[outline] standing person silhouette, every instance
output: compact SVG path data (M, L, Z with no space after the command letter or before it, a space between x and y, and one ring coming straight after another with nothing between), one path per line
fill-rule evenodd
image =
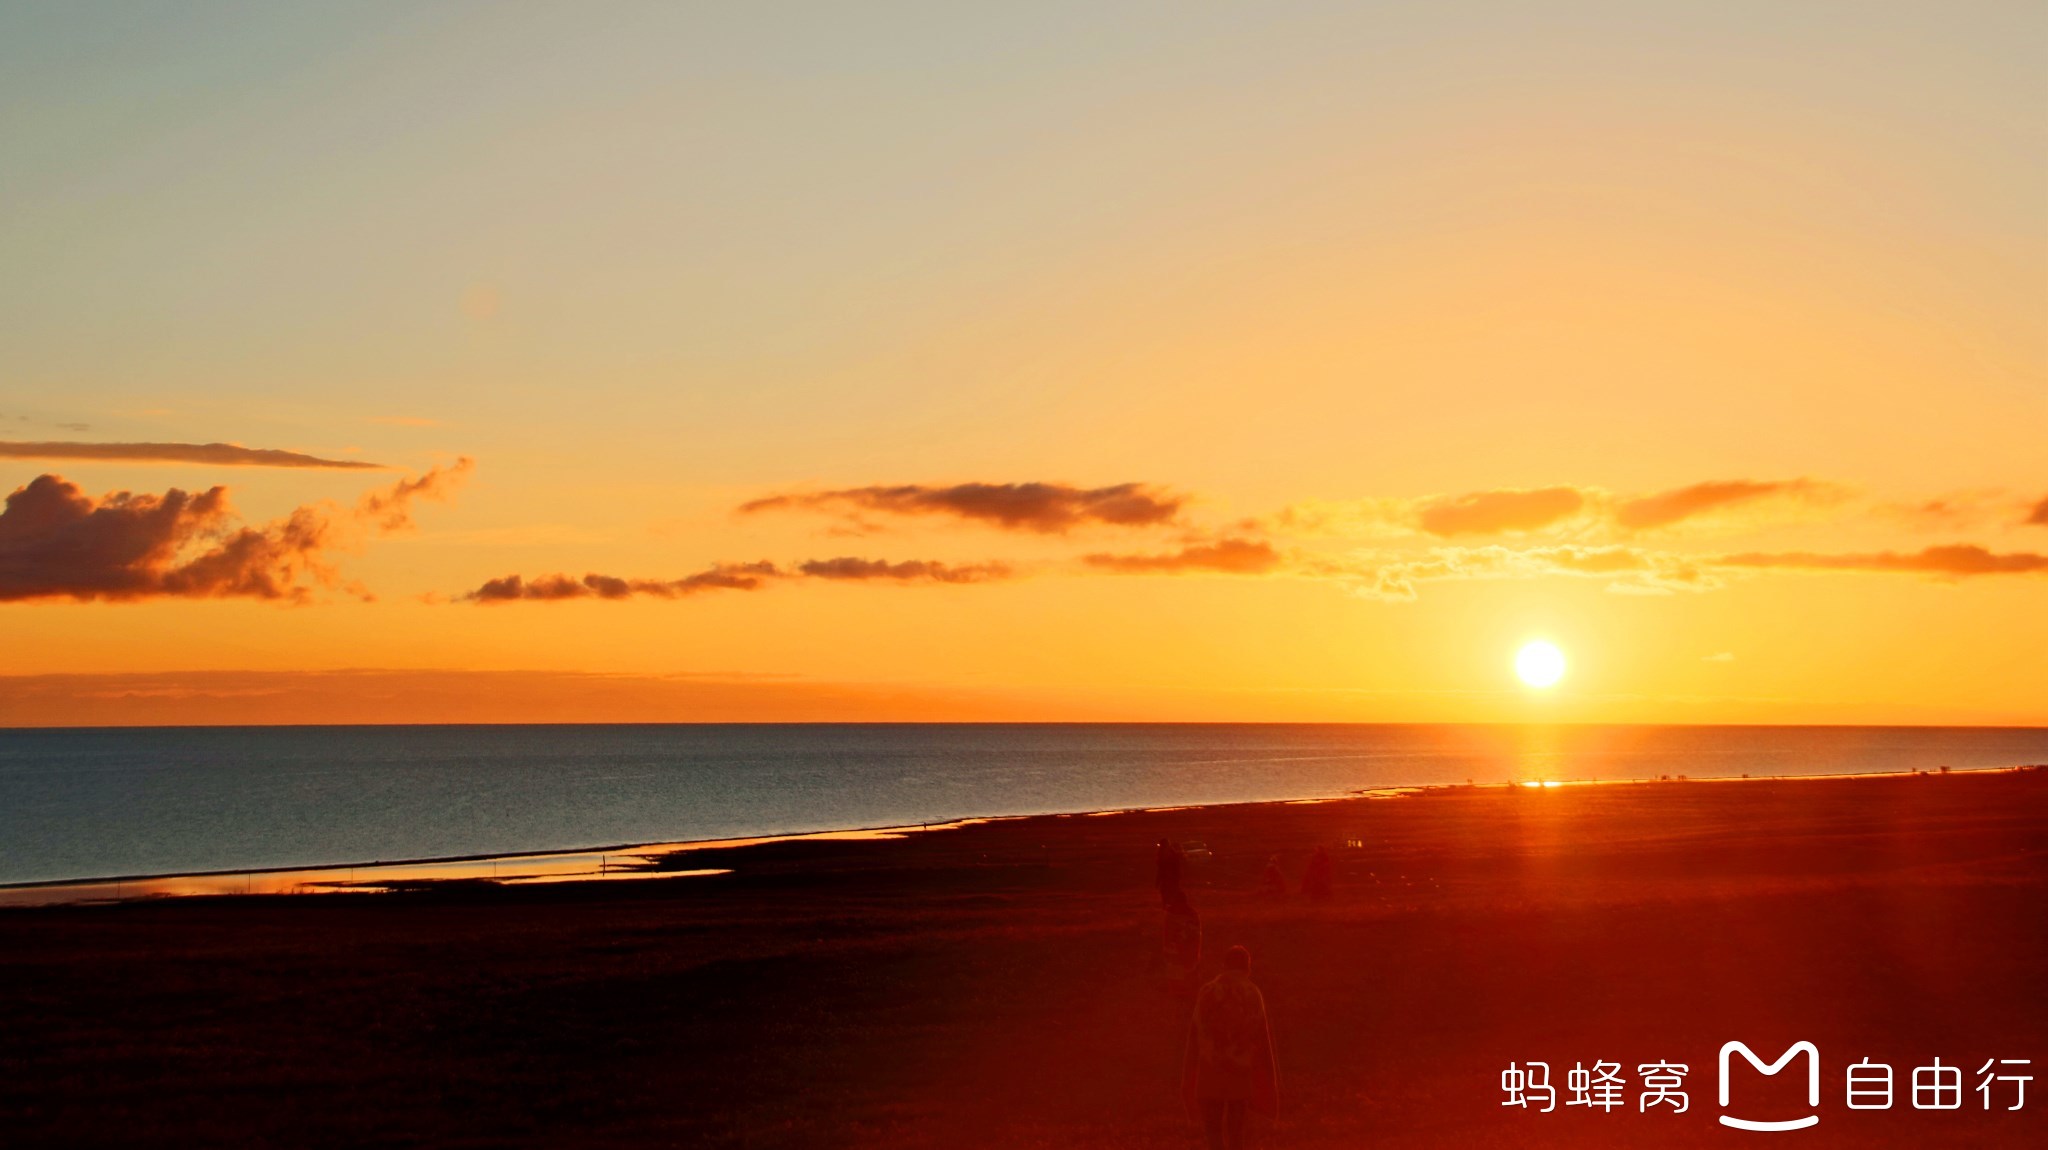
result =
M1280 855L1271 855L1262 874L1262 890L1265 895L1279 899L1285 899L1288 889L1287 881L1281 865Z
M1302 883L1302 892L1314 901L1327 901L1332 894L1334 868L1332 860L1326 848L1317 845L1306 869Z
M1162 906L1169 909L1182 899L1182 871L1184 859L1179 849L1166 840L1160 839L1155 854L1155 883L1160 893Z
M1177 996L1185 997L1196 993L1201 950L1201 926L1199 914L1187 899L1183 891L1175 890L1173 902L1166 909L1162 931L1162 951L1168 989Z
M1209 1150L1240 1150L1244 1145L1244 1128L1247 1108L1272 1117L1277 1111L1277 1074L1269 1022L1262 994L1250 978L1250 956L1245 947L1233 945L1225 955L1224 970L1198 992L1184 1056L1181 1094L1191 1114L1202 1122Z

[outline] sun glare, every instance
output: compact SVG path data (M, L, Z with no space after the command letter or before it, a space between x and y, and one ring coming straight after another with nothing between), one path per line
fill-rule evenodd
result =
M1560 681L1566 670L1566 660L1563 652L1555 645L1547 641L1537 640L1525 644L1518 652L1515 661L1516 674L1527 685L1538 688L1548 688Z

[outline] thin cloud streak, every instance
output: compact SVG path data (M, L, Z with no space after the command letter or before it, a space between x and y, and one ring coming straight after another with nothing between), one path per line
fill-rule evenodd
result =
M809 579L864 582L877 581L904 584L963 584L988 582L1012 577L1012 568L1000 563L957 565L928 560L891 561L853 557L807 560L786 568L769 561L716 564L700 572L674 580L634 579L595 573L579 577L557 574L528 579L515 574L492 580L458 597L457 601L488 605L519 601L554 602L585 599L622 600L640 596L672 600L715 590L756 591L776 582Z
M253 467L350 470L392 470L388 465L363 461L329 459L278 449L254 449L231 444L29 442L0 440L0 458L153 463L177 463Z
M844 581L882 580L904 582L975 583L1005 579L1011 576L1012 570L1008 565L997 562L966 565L950 565L933 561L915 560L892 563L887 561L843 557L831 559L806 561L798 566L797 572L804 577Z
M1821 498L1835 493L1832 487L1804 478L1784 481L1733 480L1704 482L1622 501L1614 507L1614 522L1624 530L1637 531L1665 527L1724 509L1776 497Z
M991 525L1004 530L1057 534L1090 524L1130 527L1158 526L1175 522L1186 500L1137 482L1094 488L1039 482L993 484L976 482L942 487L915 485L875 486L769 496L744 503L737 509L744 514L789 510L825 510L841 512L857 520L862 512L900 516L943 516Z
M1977 545L1961 544L1930 547L1914 553L1885 552L1836 554L1804 552L1772 553L1746 553L1723 556L1713 561L1727 567L1786 569L1824 572L1849 571L1924 574L1957 578L2001 574L2025 574L2048 572L2048 555L2025 552L1999 554Z
M784 574L772 563L764 561L755 563L719 564L698 573L673 580L630 579L594 573L577 578L559 574L543 576L528 580L516 574L491 580L458 598L462 601L488 604L515 601L559 601L590 598L618 600L640 595L669 599L715 590L753 591Z
M1083 556L1083 563L1090 568L1122 574L1168 574L1213 573L1256 575L1274 572L1282 565L1282 557L1269 543L1232 538L1211 543L1191 545L1172 553L1127 555L1100 553Z

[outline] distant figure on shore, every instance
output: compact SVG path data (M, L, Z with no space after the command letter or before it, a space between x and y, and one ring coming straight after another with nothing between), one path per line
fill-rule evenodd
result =
M1277 1109L1277 1077L1271 1033L1262 994L1250 978L1250 955L1244 946L1234 946L1226 953L1223 972L1200 989L1197 999L1183 1060L1182 1095L1191 1115L1203 1124L1209 1150L1237 1150L1244 1146L1244 1127L1247 1108L1272 1117Z
M1271 855L1263 871L1262 880L1262 890L1266 895L1279 899L1284 899L1288 889L1287 881L1280 862L1280 855Z
M1171 910L1175 903L1182 900L1182 875L1184 860L1180 850L1165 839L1158 841L1155 859L1155 883L1160 893L1162 906Z
M1201 952L1201 926L1198 914L1183 893L1176 891L1175 900L1166 910L1162 936L1162 945L1168 989L1178 995L1192 994L1196 987L1197 970Z
M1302 893L1315 901L1326 901L1332 896L1334 870L1332 861L1326 848L1317 846L1305 870L1302 886Z

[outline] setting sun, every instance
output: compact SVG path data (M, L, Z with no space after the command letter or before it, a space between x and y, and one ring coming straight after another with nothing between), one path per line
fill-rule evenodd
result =
M1515 662L1516 675L1528 686L1547 689L1560 681L1566 670L1566 660L1562 651L1555 645L1547 641L1537 640L1525 644L1518 652Z

